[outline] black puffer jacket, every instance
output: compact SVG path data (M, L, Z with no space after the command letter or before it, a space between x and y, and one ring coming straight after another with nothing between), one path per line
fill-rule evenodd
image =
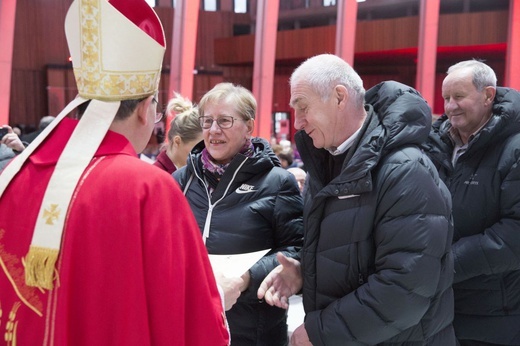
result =
M448 136L448 131L451 125L445 114L434 124L433 130L425 147L435 164L439 166L440 176L446 183L452 195L454 224L455 224L453 251L455 264L454 290L455 296L455 323L457 337L511 345L520 343L520 93L510 89L498 87L495 99L492 118L470 143L466 152L461 155L454 168L451 162L454 147Z
M279 161L265 140L254 137L252 141L256 152L250 159L238 153L228 167L212 195L208 197L207 189L203 174L200 156L205 143L199 143L193 150L188 159L188 165L175 172L174 176L184 191L187 185L186 195L201 230L204 230L210 204L213 206L210 218L210 232L205 244L210 254L236 254L272 248L273 250L250 269L251 279L249 289L242 293L237 303L226 314L230 325L232 345L285 345L287 341L286 311L259 301L256 295L260 284L267 274L279 264L275 253L281 251L289 257L295 257L303 244L302 201L297 183L293 175L280 167Z
M368 117L357 139L347 154L341 173L328 184L324 184L325 175L323 170L330 155L326 150L313 148L312 140L302 131L297 134L297 145L310 177L304 212L305 236L302 260L304 276L303 298L306 314L305 327L313 345L436 345L443 346L456 345L451 324L453 316L453 301L452 288L453 264L450 249L452 239L451 206L449 194L429 159L417 146L427 138L431 122L431 113L428 106L415 90L395 82L384 82L369 90L366 96Z

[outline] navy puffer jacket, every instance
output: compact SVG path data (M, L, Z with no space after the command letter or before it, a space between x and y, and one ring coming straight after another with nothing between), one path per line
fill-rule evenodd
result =
M367 91L366 100L368 116L354 144L349 150L340 174L327 184L324 169L330 155L326 150L313 148L311 139L302 131L297 134L298 149L310 175L304 210L305 238L302 254L302 268L304 275L303 300L306 313L305 327L313 345L456 345L452 324L453 316L453 295L451 287L453 275L453 262L450 250L452 239L451 203L449 193L430 160L417 146L427 139L431 123L431 112L425 101L414 89L396 82L384 82Z

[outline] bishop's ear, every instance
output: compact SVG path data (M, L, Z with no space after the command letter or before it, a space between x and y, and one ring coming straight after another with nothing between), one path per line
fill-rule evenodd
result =
M137 112L137 117L138 121L146 125L148 121L154 121L155 119L155 115L153 119L150 118L150 114L156 115L155 114L155 108L154 96L150 96L140 101L135 110L136 114Z

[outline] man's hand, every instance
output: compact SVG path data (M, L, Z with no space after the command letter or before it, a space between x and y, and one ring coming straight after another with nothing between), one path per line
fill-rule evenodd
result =
M290 346L312 346L312 344L310 341L307 333L304 324L301 324L300 326L295 329L291 337L290 344Z
M284 256L280 251L277 255L277 260L279 261L280 265L273 269L266 277L261 284L258 290L257 295L259 299L264 299L269 305L287 309L289 308L288 301L289 297L297 293L302 287L303 281L301 271L300 262L291 258Z
M238 298L241 294L241 289L245 284L243 279L239 277L234 277L230 278L226 277L220 273L215 273L215 278L217 283L220 287L224 293L224 303L226 311L230 310L236 302Z

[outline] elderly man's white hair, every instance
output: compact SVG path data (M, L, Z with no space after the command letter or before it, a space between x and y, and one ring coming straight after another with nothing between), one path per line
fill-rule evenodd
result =
M469 69L472 71L473 79L473 83L475 87L478 91L483 91L485 87L491 86L496 88L497 83L497 79L496 75L494 71L491 67L484 63L478 60L465 60L467 61L462 61L453 65L448 69L447 74L462 69Z
M364 103L365 91L362 79L348 63L336 55L330 54L321 54L310 58L303 62L292 74L290 80L290 85L293 86L303 81L311 87L323 100L327 100L331 93L331 88L337 85L342 85L346 87L350 96L356 103L356 107L362 107Z

